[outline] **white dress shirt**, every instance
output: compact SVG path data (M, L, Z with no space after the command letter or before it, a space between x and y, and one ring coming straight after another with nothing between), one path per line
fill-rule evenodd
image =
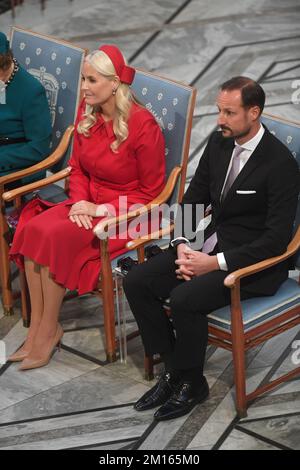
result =
M240 161L239 173L245 165L256 148L261 140L265 131L264 127L260 123L260 128L254 137L240 146L244 149L241 153L239 157ZM217 254L218 263L221 270L228 271L228 269L224 254L222 252ZM221 193L221 197L223 192L227 178L231 168L233 159L233 152L231 158L228 168ZM240 145L235 140L235 146ZM216 240L217 243L217 237Z

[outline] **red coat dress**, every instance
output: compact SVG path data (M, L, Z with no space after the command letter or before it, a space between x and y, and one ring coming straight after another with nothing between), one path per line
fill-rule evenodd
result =
M71 290L77 289L80 295L96 289L100 271L99 240L94 234L92 229L87 230L70 221L68 215L71 205L81 200L85 200L98 204L111 203L118 211L119 203L119 196L127 196L128 206L136 203L147 204L162 191L165 181L165 157L163 136L158 124L149 111L133 104L128 122L129 134L127 140L120 145L116 154L110 149L110 145L115 139L112 121L105 123L100 114L96 123L90 130L90 136L86 137L75 130L73 152L69 163L71 170L69 189L69 199L61 203L54 205L37 199L30 202L23 210L19 221L10 252L11 258L15 260L20 267L24 267L24 257L30 258L40 265L48 266L56 282ZM125 245L129 239L109 238L109 248L112 259L126 251ZM76 124L81 120L85 107L84 101L79 108ZM94 227L102 218L93 218Z

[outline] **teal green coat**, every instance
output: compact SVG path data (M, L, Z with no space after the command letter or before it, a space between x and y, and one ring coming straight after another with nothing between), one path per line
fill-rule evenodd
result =
M52 130L49 107L46 95L45 89L38 80L21 67L19 69L12 81L6 88L6 104L0 104L0 135L6 137L17 138L24 137L28 142L5 145L0 146L0 176L6 175L33 165L39 162L48 156L50 152L50 142ZM31 182L41 178L41 173L26 178L21 184Z

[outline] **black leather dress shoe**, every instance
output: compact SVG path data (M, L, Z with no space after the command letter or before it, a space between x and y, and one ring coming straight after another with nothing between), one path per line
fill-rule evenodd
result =
M186 381L181 383L176 390L168 400L155 412L154 417L157 421L173 419L184 415L188 413L192 410L194 406L204 401L208 397L209 393L209 388L205 377L202 386L196 386L191 383Z
M162 375L154 387L153 387L148 391L135 403L134 408L138 411L142 411L157 407L161 405L167 401L171 396L174 392L177 385L178 387L179 380L173 378L169 372Z

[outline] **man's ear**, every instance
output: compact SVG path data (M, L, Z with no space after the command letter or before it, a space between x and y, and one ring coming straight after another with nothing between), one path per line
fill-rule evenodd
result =
M252 120L254 121L258 119L261 113L261 111L259 107L260 106L254 106L250 108L250 115Z

